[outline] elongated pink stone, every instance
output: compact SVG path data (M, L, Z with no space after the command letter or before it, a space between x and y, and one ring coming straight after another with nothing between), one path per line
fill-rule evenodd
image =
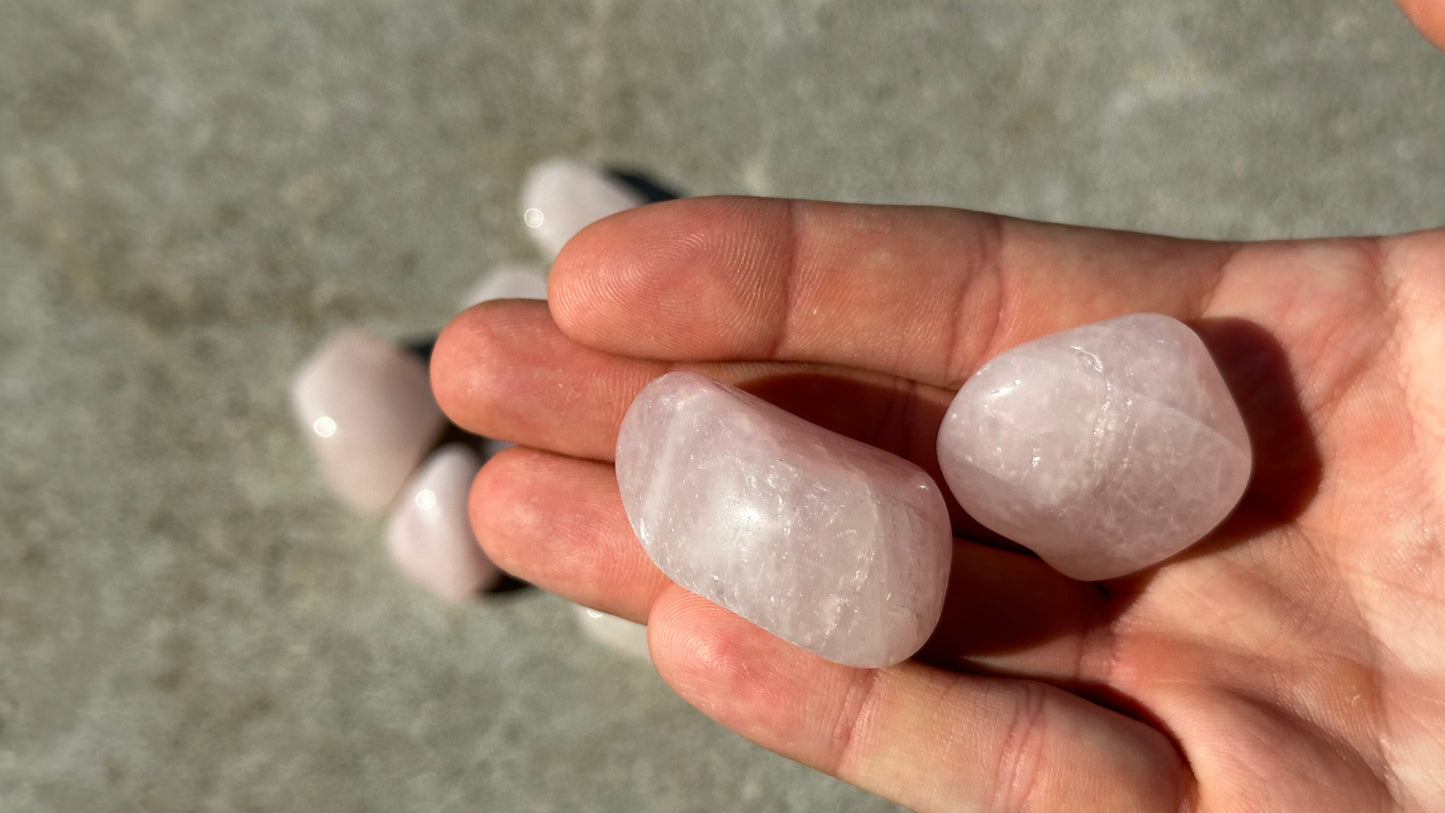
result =
M964 509L982 524L1033 550L1058 571L1079 580L1099 580L1125 575L1167 559L1203 537L1229 514L1244 492L1253 462L1246 428L1222 376L1199 337L1181 322L1159 314L1136 314L1052 334L1014 348L992 359L962 386L949 408L938 436L938 452L944 478Z
M939 621L952 551L951 525L940 489L922 469L900 458L812 424L758 398L695 373L675 372L655 380L638 395L623 420L617 445L616 470L623 504L633 528L652 560L676 583L724 606L783 639L836 662L861 667L886 667L908 658L922 646Z

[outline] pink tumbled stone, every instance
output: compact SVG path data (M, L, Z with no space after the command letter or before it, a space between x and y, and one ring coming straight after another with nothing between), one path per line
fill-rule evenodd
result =
M637 623L579 605L574 605L578 626L587 638L615 652L642 660L650 660L650 654L647 638L648 634L646 625Z
M538 247L548 259L554 258L574 235L590 224L616 213L642 205L645 201L635 190L600 169L565 158L555 158L533 166L524 180L521 198L524 222Z
M489 270L462 298L462 307L500 299L522 299L543 300L547 299L547 279L544 271L525 265L502 265Z
M938 452L944 478L964 509L983 525L1033 550L1058 571L1082 581L1119 577L1165 560L1202 538L1228 515L1245 491L1253 462L1246 428L1224 380L1200 338L1180 321L1157 314L1136 314L1060 332L1020 345L994 358L964 384L951 404L938 435Z
M381 511L390 502L447 425L432 395L426 363L387 341L362 331L349 331L332 338L301 366L292 383L292 410L320 464L322 474L338 496L357 509L369 512Z
M790 642L830 660L852 666L884 667L906 659L922 646L939 621L952 551L951 525L940 489L922 469L900 458L812 424L754 396L694 373L677 371L655 380L638 395L624 418L617 443L616 470L625 512L649 556L669 578Z
M501 572L483 553L471 527L468 509L468 496L472 483L482 464L480 457L466 445L452 443L444 446L430 456L407 483L388 523L387 534L388 547L394 562L409 580L446 601L459 603L493 587L501 579Z

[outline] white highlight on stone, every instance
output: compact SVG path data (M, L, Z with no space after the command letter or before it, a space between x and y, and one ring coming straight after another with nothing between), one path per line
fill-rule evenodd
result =
M922 469L891 454L823 429L747 393L691 372L675 372L655 380L638 395L623 420L617 445L616 470L624 509L647 553L669 578L790 642L836 662L859 667L884 667L906 659L923 645L939 621L952 553L951 526L940 489Z
M1055 569L1078 580L1100 580L1121 576L1165 560L1202 538L1228 515L1245 491L1252 465L1251 449L1244 422L1219 371L1199 337L1181 322L1159 314L1136 314L1060 332L1020 345L991 360L963 385L948 410L938 437L938 454L945 479L964 509L983 525L1033 550Z
M323 475L339 497L361 511L380 511L388 504L445 427L445 420L432 395L426 365L387 341L359 330L340 334L321 347L299 370L292 384L293 412L320 464Z
M547 296L547 280L544 272L531 266L519 265L503 265L491 269L462 297L462 307L466 308L480 303L501 299L522 299L545 300Z
M557 158L540 163L531 169L523 183L521 203L528 232L546 257L552 260L575 234L591 223L621 211L642 205L646 201L634 189L600 170L568 159Z
M647 625L637 623L615 616L578 605L574 605L578 624L584 635L589 639L619 653L644 660L651 660L647 640Z
M471 528L468 510L468 493L482 462L476 453L463 444L447 444L429 457L408 483L387 527L388 547L394 562L409 580L448 602L462 602L495 585L501 577L500 571L483 553Z

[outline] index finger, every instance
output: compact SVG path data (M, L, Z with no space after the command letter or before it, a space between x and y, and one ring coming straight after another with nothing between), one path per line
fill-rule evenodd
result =
M954 387L992 355L1025 340L1071 326L1133 312L1153 311L1185 320L1197 318L1235 245L1028 222L994 215L931 207L876 206L750 198L698 198L667 202L622 213L588 227L565 247L553 268L549 296L554 318L565 333L584 344L624 355L685 361L776 360L842 364Z

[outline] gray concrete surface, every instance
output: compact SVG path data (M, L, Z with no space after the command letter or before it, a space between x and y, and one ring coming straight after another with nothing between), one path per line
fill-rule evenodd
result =
M981 0L977 2L558 2L482 0L2 0L0 25L0 811L889 810L888 805L742 742L674 699L650 669L583 644L562 601L538 593L457 611L438 606L397 580L379 550L379 521L348 516L322 492L286 412L285 380L301 358L330 332L352 324L399 336L440 326L460 293L492 262L531 256L512 204L523 171L556 153L642 167L689 190L952 204L1042 218L1200 236L1268 237L1413 229L1445 223L1445 63L1384 0Z

